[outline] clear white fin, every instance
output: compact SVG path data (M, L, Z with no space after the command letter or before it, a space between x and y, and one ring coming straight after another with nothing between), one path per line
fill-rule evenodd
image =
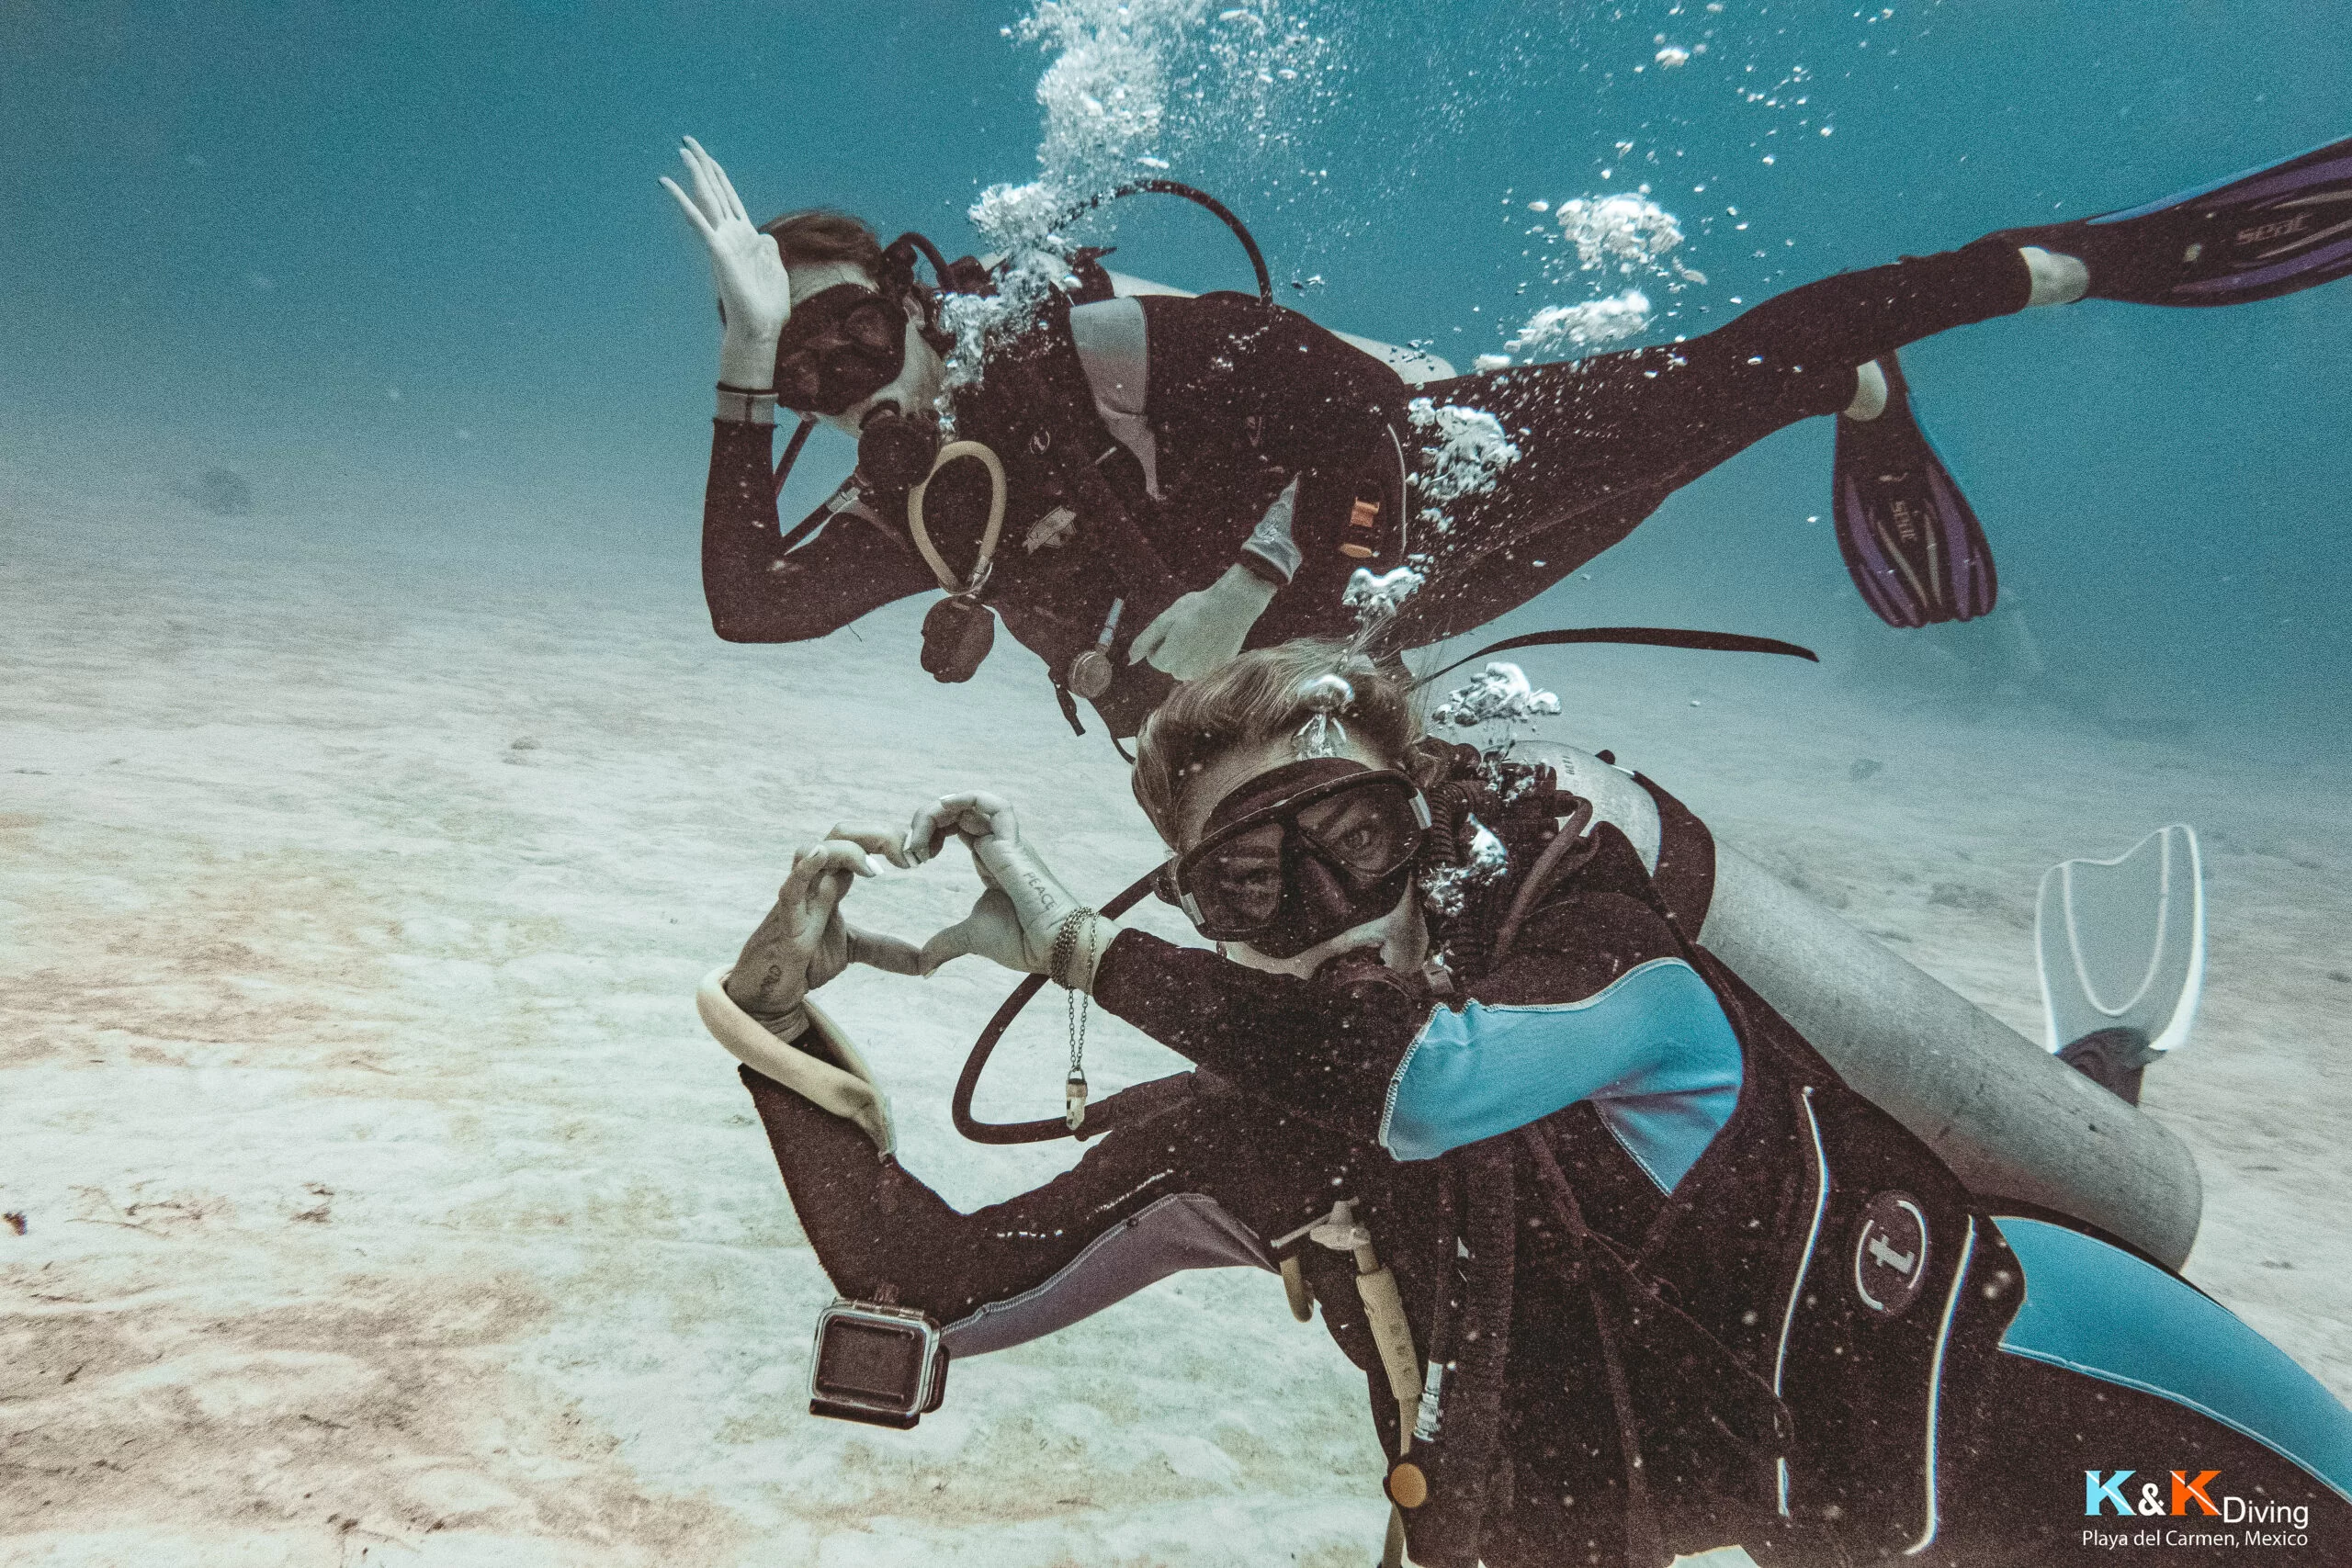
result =
M2195 832L2187 824L2173 824L2153 832L2116 860L2070 860L2051 868L2042 878L2038 897L2035 941L2045 1016L2045 1048L2053 1053L2098 1031L2120 1028L2138 1033L2152 1053L2165 1053L2187 1043L2199 1004L2205 960L2205 922L2200 856Z

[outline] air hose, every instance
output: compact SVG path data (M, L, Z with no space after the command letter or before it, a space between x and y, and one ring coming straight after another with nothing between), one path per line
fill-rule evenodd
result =
M1168 194L1191 201L1215 215L1232 231L1244 249L1252 266L1261 304L1274 304L1274 291L1262 253L1246 225L1223 203L1197 187L1173 180L1153 178L1136 181L1076 203L1054 219L1055 228L1108 201L1136 194Z
M1033 974L1023 980L1001 1004L976 1041L957 1081L950 1104L955 1127L967 1140L989 1145L1026 1144L1069 1136L1091 1138L1144 1111L1155 1109L1189 1091L1190 1072L1128 1087L1089 1108L1080 1131L1072 1131L1063 1116L1020 1122L999 1123L979 1122L972 1115L971 1105L975 1090L990 1055L1015 1018L1046 983L1046 976ZM1160 874L1158 867L1107 901L1097 912L1114 919L1136 904L1152 887Z

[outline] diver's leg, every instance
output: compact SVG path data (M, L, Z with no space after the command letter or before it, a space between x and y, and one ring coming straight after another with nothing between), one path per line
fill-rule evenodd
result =
M1826 277L1770 298L1724 326L1679 346L1685 356L1719 386L1736 387L1736 400L1756 403L1751 418L1760 421L1846 412L1861 418L1876 412L1858 369L1922 338L2061 299L2039 285L2035 261L2004 237L1991 236L1957 250Z
M1452 499L1420 520L1415 549L1431 561L1430 583L1405 605L1397 628L1408 647L1465 632L1532 598L1630 533L1668 494L1773 432L1804 418L1850 412L1859 417L1885 407L1886 382L1872 362L1919 338L2023 309L2036 299L2035 275L2019 248L1996 236L1958 250L1820 279L1767 300L1721 328L1690 340L1561 363L1484 372L1422 388L1430 400L1481 409L1497 418L1518 452L1487 490Z
M1946 1411L1939 1457L1940 1517L1936 1540L1914 1561L1971 1564L2012 1562L2040 1568L2073 1563L2240 1562L2267 1555L2279 1562L2344 1562L2352 1550L2352 1506L2314 1469L2324 1461L2296 1459L2233 1420L2226 1422L2165 1393L2164 1371L2143 1382L2099 1377L2002 1348L1995 1351L1970 1409ZM2095 1302L2076 1303L2085 1323L2096 1326L2102 1312L2120 1317L2126 1338L2135 1328L2129 1308Z
M1956 1563L2236 1561L2277 1545L2276 1562L2352 1562L2352 1414L2319 1382L2234 1314L2172 1272L2067 1225L2003 1214L1977 1235L1970 1285L1951 1332L1933 1462L1940 1520L1934 1546L1912 1561ZM2160 1553L2129 1554L2128 1537L2143 1530L2185 1532Z

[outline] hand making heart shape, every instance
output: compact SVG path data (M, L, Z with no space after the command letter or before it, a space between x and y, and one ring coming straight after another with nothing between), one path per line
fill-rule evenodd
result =
M781 1038L791 1039L808 1025L803 1004L807 994L835 979L852 962L909 976L922 973L918 949L899 938L866 931L848 923L840 907L854 877L877 875L869 857L877 853L899 866L911 866L899 836L882 829L842 825L816 845L797 852L773 907L743 947L724 987L730 1000Z
M866 826L838 825L823 840L797 852L775 902L729 968L707 977L696 1007L716 1039L753 1072L859 1125L886 1156L895 1147L888 1104L880 1084L845 1032L812 1004L809 995L857 963L898 974L927 976L955 957L975 953L1013 969L1050 975L1073 989L1089 989L1096 963L1118 928L1077 903L1022 837L1010 804L984 791L944 795L918 811L905 835ZM953 835L969 846L985 890L967 916L921 944L863 930L845 919L841 905L856 877L878 875L874 855L908 869L935 857Z
M946 795L918 810L906 836L905 853L918 864L937 855L951 835L964 840L986 888L965 919L936 933L922 945L918 961L925 975L959 955L978 953L1011 969L1050 976L1059 983L1082 990L1090 984L1094 962L1114 931L1069 894L1033 846L1023 840L1014 808L1001 797L983 790Z
M806 998L856 963L903 975L927 976L956 957L976 953L1018 972L1051 973L1057 945L1074 914L1086 913L1021 833L1017 816L1007 800L983 790L944 795L918 810L904 836L869 826L839 825L821 841L797 852L775 902L743 947L723 987L729 999L780 1039L790 1040L807 1028ZM967 845L985 889L967 917L916 945L899 938L864 930L847 920L841 906L855 877L877 875L873 855L909 869L935 858L952 837ZM1084 984L1110 931L1087 930L1081 965L1057 978Z

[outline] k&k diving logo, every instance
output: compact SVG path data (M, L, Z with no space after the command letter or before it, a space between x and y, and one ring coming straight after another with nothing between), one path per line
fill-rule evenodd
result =
M2185 1517L2195 1525L2210 1519L2221 1524L2267 1527L2233 1531L2194 1528L2153 1527L2129 1534L2091 1529L2082 1532L2085 1546L2113 1547L2131 1545L2207 1546L2299 1546L2308 1544L2309 1506L2240 1496L2222 1490L2218 1470L2169 1471L2169 1486L2154 1479L2132 1482L2139 1471L2085 1470L2085 1516L2096 1517L2109 1515L2148 1519Z

